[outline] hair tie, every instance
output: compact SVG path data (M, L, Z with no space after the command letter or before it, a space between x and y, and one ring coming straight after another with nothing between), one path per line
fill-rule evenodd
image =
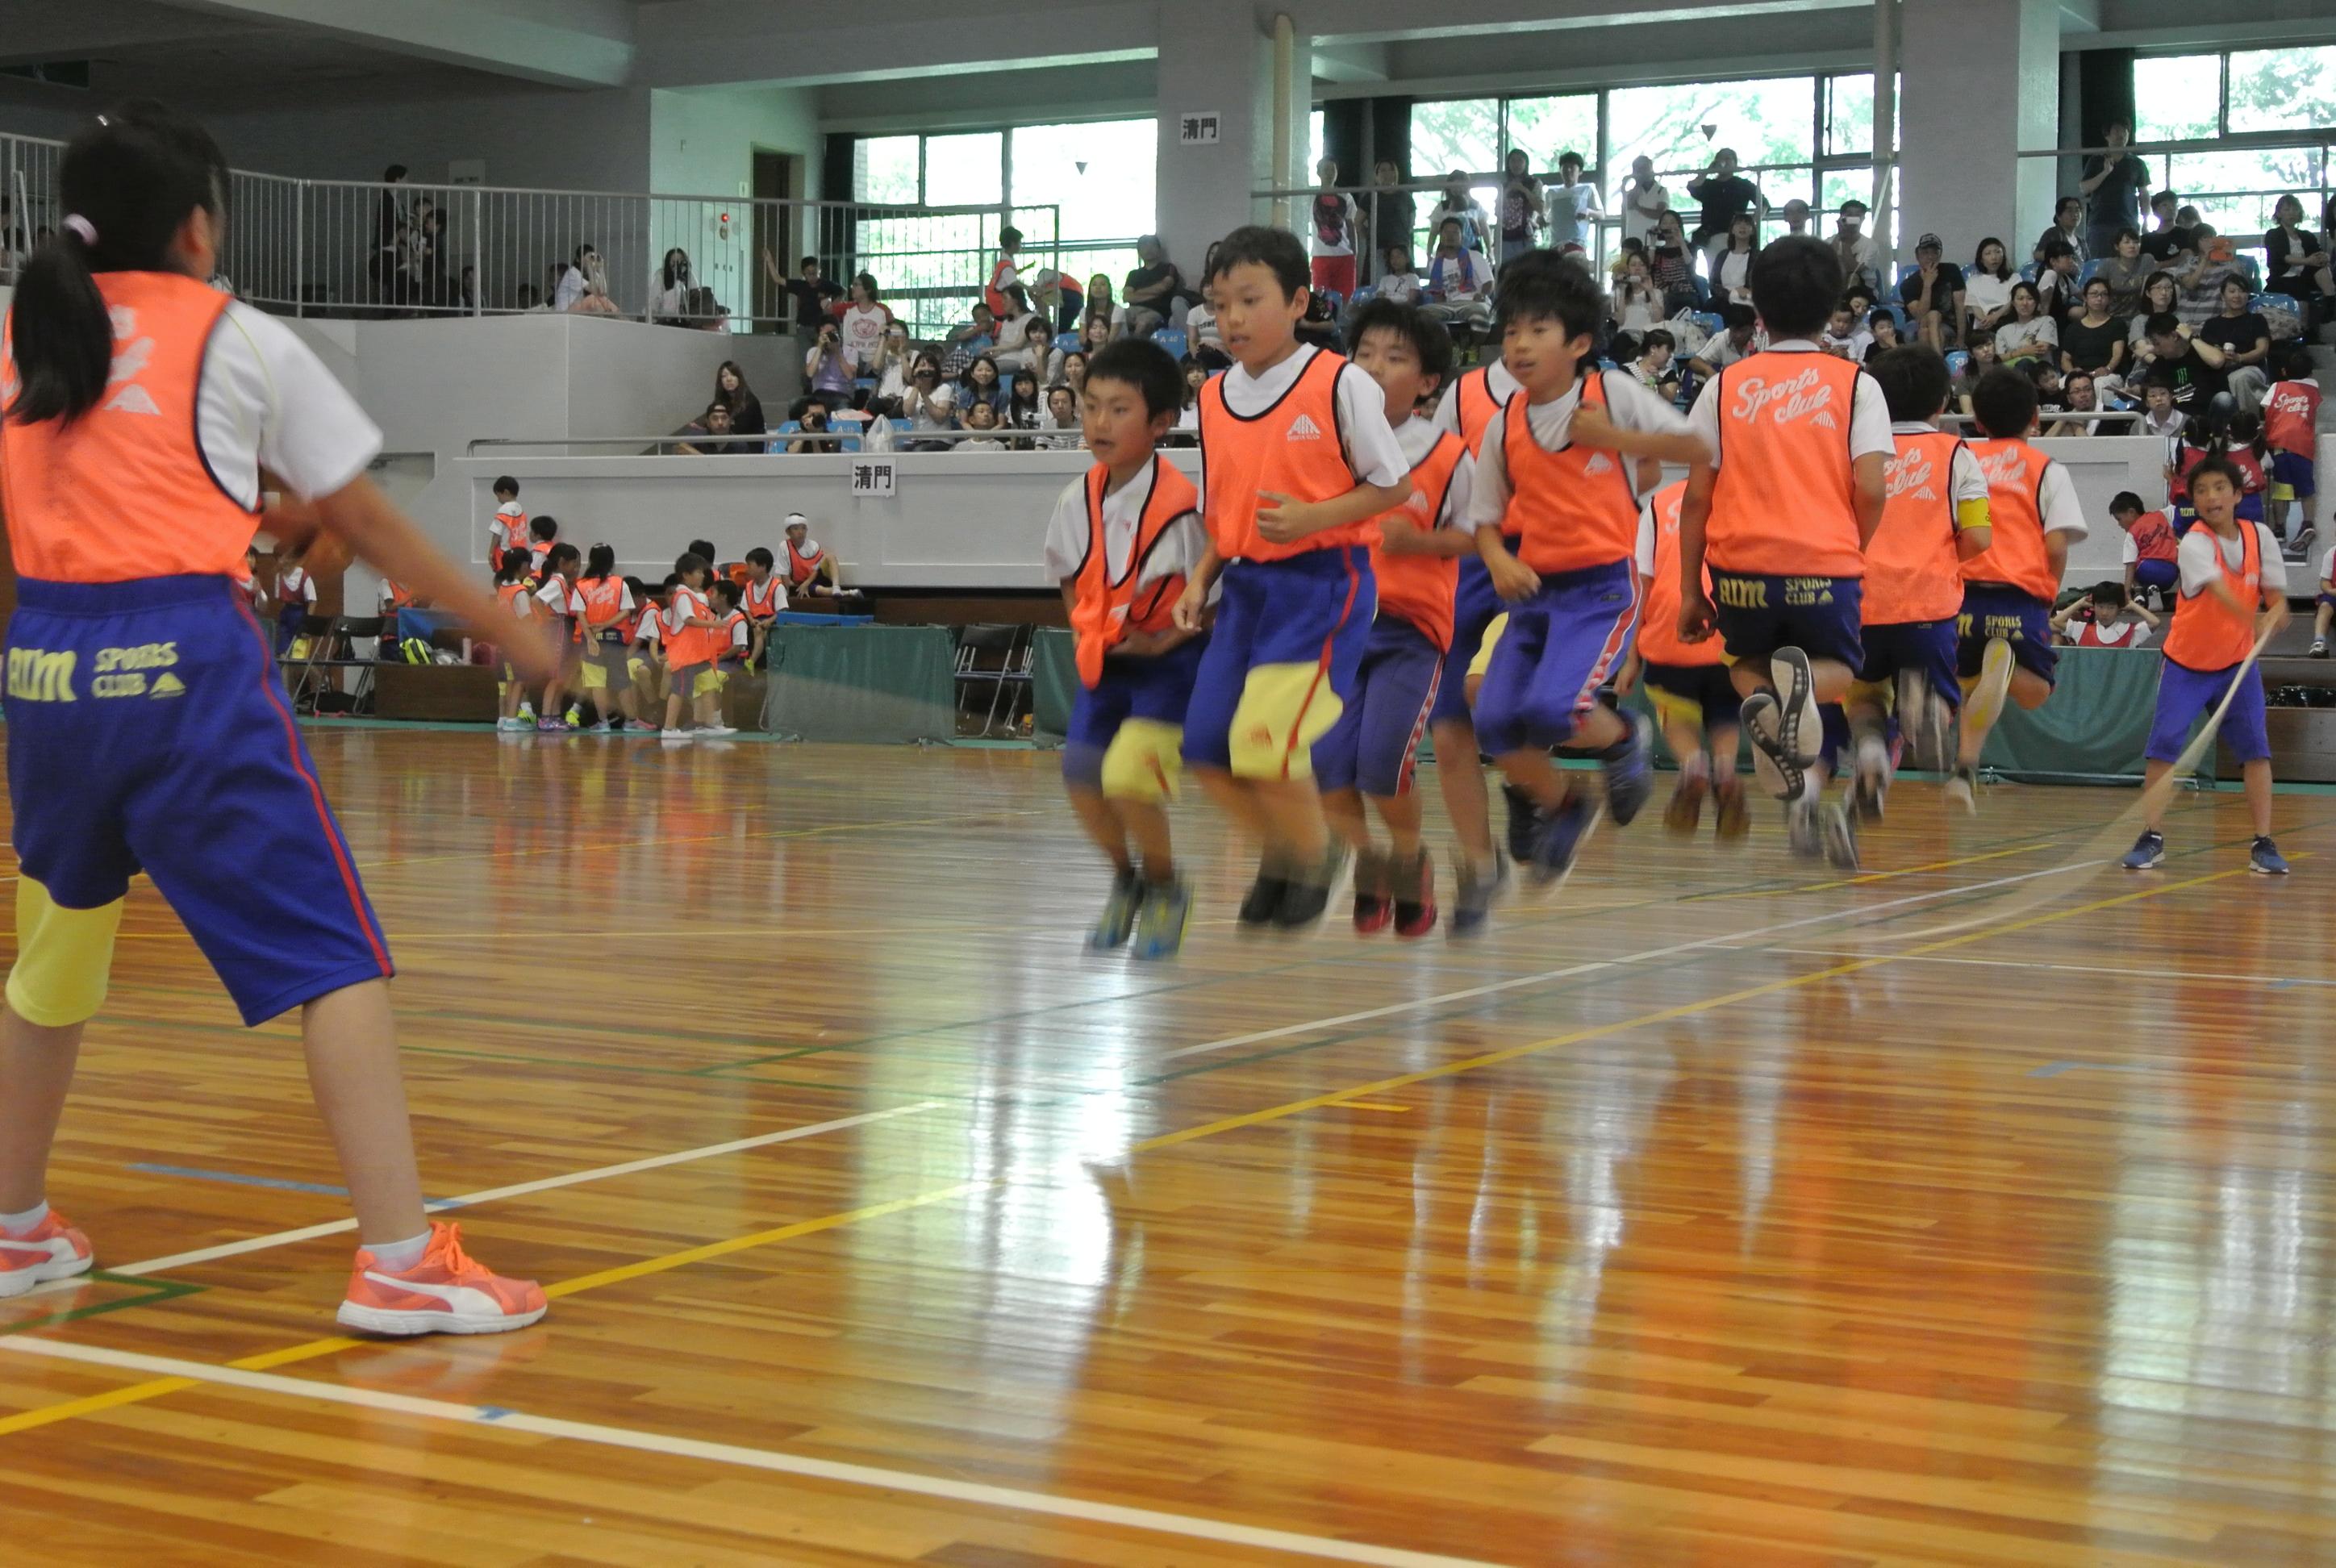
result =
M61 227L77 236L86 247L95 247L99 237L96 226L83 215L70 214L63 218Z

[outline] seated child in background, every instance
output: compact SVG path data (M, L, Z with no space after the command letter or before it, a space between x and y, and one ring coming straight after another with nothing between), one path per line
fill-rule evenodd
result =
M2293 555L2307 555L2315 534L2317 418L2321 396L2310 351L2301 346L2289 349L2282 365L2282 378L2270 388L2262 405L2265 436L2271 457L2268 521ZM2286 524L2290 503L2301 505L2300 527L2292 532Z
M786 585L775 573L775 559L768 548L757 547L748 551L745 561L748 575L742 589L742 609L752 630L752 648L747 663L762 667L770 628L776 624L777 617L787 610L789 603Z
M1007 451L1004 443L990 433L999 428L997 406L986 400L975 399L967 409L964 421L966 430L982 433L958 443L958 450L995 453Z
M2138 648L2146 645L2151 633L2160 625L2161 618L2130 599L2121 582L2105 581L2094 585L2086 598L2073 601L2052 617L2051 625L2070 647Z
M1679 390L1679 373L1674 364L1676 338L1669 330L1658 327L1649 330L1644 336L1632 371L1639 382L1668 401L1676 400Z
M717 672L725 677L745 667L753 648L752 630L742 607L743 591L738 584L726 579L718 579L710 583L709 595L717 628L715 665Z
M786 585L791 593L813 596L842 596L845 592L841 584L839 565L832 554L809 536L807 520L801 512L790 512L784 525L787 571Z
M1871 333L1862 326L1858 314L1847 301L1835 306L1819 344L1825 351L1856 363L1862 363L1873 340Z
M2123 587L2128 600L2137 600L2146 593L2156 593L2162 604L2169 603L2177 581L2177 540L2165 512L2146 511L2136 492L2121 492L2111 501L2110 512L2125 536L2122 546L2124 570Z
M1378 297L1400 304L1416 304L1423 300L1426 286L1417 274L1409 248L1398 245L1389 247L1385 253L1386 270L1377 286Z

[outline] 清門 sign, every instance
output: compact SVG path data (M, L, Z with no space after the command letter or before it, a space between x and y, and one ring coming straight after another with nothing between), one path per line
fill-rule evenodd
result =
M850 492L855 498L892 499L896 492L895 463L889 460L870 460L855 459L851 465L849 480Z
M1192 112L1178 115L1178 139L1181 146L1215 145L1221 141L1221 113L1217 112Z

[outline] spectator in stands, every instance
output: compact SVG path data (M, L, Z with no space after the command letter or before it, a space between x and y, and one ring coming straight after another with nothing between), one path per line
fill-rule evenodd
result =
M1631 368L1632 375L1644 385L1655 391L1666 400L1675 402L1679 393L1680 373L1673 362L1677 338L1667 329L1656 327L1646 332L1641 341L1639 354Z
M1413 261L1409 246L1398 244L1388 248L1382 257L1377 296L1400 304L1416 304L1423 297L1426 287ZM1193 339L1189 346L1196 349L1202 345ZM1188 333L1191 328L1192 316L1187 316Z
M417 219L413 227L413 244L409 266L412 300L432 309L444 307L449 301L452 291L446 267L444 214L425 200L418 205Z
M1222 335L1217 321L1210 282L1218 246L1212 241L1204 256L1202 273L1203 281L1198 299L1187 312L1185 325L1188 336L1188 347L1196 352L1203 348L1222 349Z
M2221 310L2223 282L2232 277L2245 280L2234 250L2228 240L2220 238L2212 226L2202 222L2191 227L2192 258L2187 271L2175 271L2180 287L2175 312L2190 326L2199 327Z
M1972 412L1971 394L1985 373L2000 364L1993 332L1975 328L1967 334L1964 344L1965 364L1952 377L1950 385L1950 406L1968 415Z
M1084 399L1088 355L1084 350L1076 348L1066 352L1063 358L1063 382L1071 387L1076 394Z
M1878 355L1903 346L1896 315L1887 307L1876 307L1868 313L1865 319L1869 340L1862 363L1871 364Z
M1756 220L1749 211L1739 211L1731 219L1724 248L1713 253L1709 268L1713 298L1725 302L1751 305L1750 269L1758 249Z
M1080 346L1090 354L1098 351L1113 338L1115 333L1112 319L1101 312L1091 312L1083 322L1080 336Z
M1336 161L1325 158L1316 166L1319 189L1309 205L1309 231L1312 287L1317 291L1334 291L1343 301L1355 293L1358 239L1358 207L1351 196L1337 189L1338 170Z
M842 346L840 326L832 320L819 326L817 342L804 358L805 385L813 391L848 396L852 390L860 369L848 357Z
M2126 151L2131 141L2131 125L2120 117L2106 127L2104 141L2108 151L2086 158L2078 188L2085 200L2086 226L2084 251L2088 258L2098 258L2110 255L2119 230L2137 227L2150 173L2146 161Z
M1664 316L1669 317L1700 307L1703 301L1702 286L1694 270L1693 254L1682 229L1682 220L1676 211L1667 210L1660 216L1657 228L1650 242L1650 265L1653 278L1662 296Z
M693 283L690 260L686 250L674 247L666 252L659 271L653 280L647 317L652 323L672 326L695 325L686 319Z
M876 400L889 414L897 415L910 386L910 378L913 368L912 353L907 327L896 320L887 332L877 374Z
M967 405L963 428L968 431L985 433L995 432L999 426L1000 421L996 404L977 398ZM1007 450L1006 444L992 434L985 433L966 438L955 444L958 451L1001 453Z
M1966 286L1961 269L1943 261L1943 244L1936 233L1925 233L1919 237L1915 249L1916 268L1899 286L1899 293L1914 329L1923 345L1942 354L1961 337L1966 329Z
M940 362L931 353L920 351L914 356L907 390L901 399L901 415L910 422L911 433L958 429L956 388L942 375ZM943 450L947 443L939 442L918 442L912 439L905 444L909 450Z
M1765 219L1769 207L1757 184L1737 173L1738 159L1735 148L1718 148L1709 165L1688 184L1688 194L1701 202L1700 221L1689 239L1708 250L1717 250L1728 236L1733 219L1741 212Z
M718 401L709 404L698 419L684 428L683 435L698 438L681 442L676 449L682 455L741 455L761 452L764 448L761 441L749 442L729 439L734 433L731 409Z
M2148 317L2146 352L2152 374L2171 387L2174 404L2186 414L2185 429L2203 424L2219 429L2234 407L2229 394L2222 350L2215 344L2196 340L2192 327L2174 315L2162 313Z
M1041 439L1041 445L1051 449L1072 450L1083 445L1083 432L1076 394L1067 385L1057 383L1046 389L1046 419L1040 428L1046 433Z
M1003 369L1018 365L1027 365L1037 376L1042 386L1050 385L1060 379L1064 351L1056 346L1053 324L1042 315L1034 315L1027 321L1019 348L1010 355L1002 345L996 353Z
M1750 307L1729 304L1723 308L1724 330L1712 337L1689 360L1688 369L1704 380L1756 351L1758 326L1757 312Z
M2168 441L2179 436L2187 422L2187 414L2175 405L2174 386L2171 380L2156 374L2154 366L2149 377L2141 383L2143 407L2143 417L2138 427L2140 433Z
M1974 253L1974 263L1964 275L1966 306L1971 317L1970 326L1992 333L2010 317L2010 288L2018 277L2009 264L2007 248L2000 238L1989 237L1981 241Z
M2095 276L2107 284L2111 290L2111 312L2119 317L2128 317L2142 307L2142 287L2154 265L2142 252L2139 232L2129 226L2114 236L2112 251L2100 261Z
M2292 194L2280 197L2274 206L2273 225L2264 236L2267 268L2266 292L2287 294L2310 307L2336 296L2336 276L2331 275L2329 252L2321 236L2303 228L2304 211L2301 200Z
M1602 214L1602 197L1597 186L1584 179L1584 163L1581 153L1569 150L1559 155L1560 183L1547 191L1547 227L1550 246L1559 248L1574 245L1587 248L1594 236L1594 219Z
M1186 287L1182 273L1169 258L1163 242L1156 234L1139 236L1135 248L1138 264L1125 278L1123 297L1126 334L1147 338L1171 321L1173 312Z
M1015 430L1034 431L1038 429L1045 412L1037 376L1027 365L1013 369L1007 383L1007 395L1001 411L1003 426ZM1017 443L1017 449L1028 450L1028 443Z
M406 181L408 170L404 164L391 164L384 170L376 210L375 247L366 265L376 301L390 301L397 297L398 274L404 257L405 216L395 189ZM21 253L30 248L20 242L13 248ZM8 199L0 196L0 204Z
M1084 322L1099 317L1105 323L1106 337L1117 329L1119 307L1112 280L1105 274L1096 273L1089 278L1085 294L1085 305L1081 316L1081 336L1085 335Z
M1529 155L1523 148L1512 148L1505 156L1503 181L1497 200L1500 246L1499 262L1505 264L1538 246L1548 220L1546 216L1547 194L1541 181L1530 170Z
M794 437L784 442L784 452L794 454L815 453L857 452L861 444L856 437L837 433L834 418L834 404L828 397L813 393L797 400L791 411L791 420L777 433L784 437Z
M1832 312L1827 327L1818 339L1822 350L1854 363L1862 363L1872 342L1872 336L1851 303L1845 300L1836 304Z
M894 320L891 311L880 301L877 282L871 274L864 271L854 276L849 287L847 305L840 319L842 346L855 375L872 375L881 358L882 339Z
M957 403L965 414L969 415L975 404L987 403L995 410L1002 407L1007 393L998 362L992 355L984 352L971 361L959 379Z
M2041 310L2059 323L2081 306L2077 292L2080 264L2072 248L2064 241L2057 239L2046 242L2044 261L2036 280Z
M2129 318L2127 335L2130 350L2128 357L2137 364L2146 360L2146 323L2151 316L2160 313L2174 313L2180 294L2173 274L2161 268L2150 271L2142 287L2140 308Z
M2095 379L2088 372L2076 371L2066 375L2061 385L2059 402L2065 414L2089 414L2098 409ZM2098 432L2094 421L2079 419L2063 419L2050 424L2041 433L2046 435L2066 437L2091 436Z
M1416 201L1411 192L1397 189L1406 178L1396 161L1382 158L1375 164L1373 188L1366 229L1383 267L1388 248L1401 245L1407 253L1417 218ZM1205 264L1202 276L1207 276Z
M1018 228L1007 224L999 229L998 249L981 297L1000 323L1027 312L1027 297L1020 280L1017 254L1024 239Z
M1487 265L1481 253L1465 246L1462 219L1457 215L1445 217L1439 225L1437 247L1426 280L1427 304L1423 307L1430 317L1447 326L1470 330L1489 326L1491 313L1488 296L1491 280Z
M976 301L970 311L970 320L951 329L943 338L944 353L940 365L943 375L953 379L959 376L974 357L994 349L996 326L994 316L986 303Z
M789 279L780 270L767 247L761 252L764 274L774 289L784 289L793 307L794 334L806 351L816 342L818 326L831 316L830 305L843 298L843 289L824 277L818 257L807 255L801 258L799 276Z
M2252 308L2252 294L2244 278L2235 273L2224 277L2220 286L2220 310L2196 329L2196 338L2221 349L2225 381L2238 412L2255 414L2270 386L2269 363L2272 350L2271 332L2264 317Z
M1670 313L1665 311L1663 295L1657 286L1648 259L1643 254L1630 253L1622 257L1621 276L1611 289L1611 311L1618 329L1637 335L1645 333Z
M1633 160L1630 173L1621 190L1621 230L1622 240L1639 239L1644 242L1654 229L1660 216L1669 209L1669 194L1656 175L1652 158L1641 154Z
M2085 372L2094 375L2098 390L2112 394L2121 389L2127 352L2127 322L2111 314L2112 292L2107 278L2097 275L2084 286L2081 309L2059 326L2060 364L2065 373Z
M1869 211L1866 202L1854 198L1843 202L1838 210L1836 230L1831 241L1844 271L1845 284L1861 281L1878 292L1881 283L1877 248L1874 240L1863 233L1863 225Z
M725 405L730 411L733 432L744 435L763 435L768 431L763 406L748 383L742 366L736 361L725 361L717 368L713 401Z
M2084 255L2083 201L2077 196L2062 196L2056 204L2054 223L2040 234L2031 251L2031 260L2040 265L2046 261L2046 247L2056 241L2068 243L2081 260Z
M2191 248L2191 237L2178 220L2179 198L2172 190L2163 190L2155 193L2149 200L2155 226L2141 240L2142 254L2163 266Z
M551 301L554 312L615 314L614 307L608 300L601 259L595 245L586 241L577 246L570 261L560 275ZM597 307L590 302L597 299L599 303Z
M1443 222L1455 217L1461 223L1461 241L1463 248L1482 255L1486 253L1485 237L1491 226L1488 214L1475 200L1465 171L1454 169L1447 177L1441 200L1429 214L1426 224L1429 233L1441 235Z
M1809 204L1802 199L1795 198L1786 201L1779 210L1788 235L1798 236L1806 234L1812 215Z
M2058 354L2059 330L2052 319L2041 312L2039 290L2024 278L2013 286L2010 293L2011 317L1996 329L1996 342L1999 355L2005 363L2015 364L2024 360L2040 358L2049 361Z

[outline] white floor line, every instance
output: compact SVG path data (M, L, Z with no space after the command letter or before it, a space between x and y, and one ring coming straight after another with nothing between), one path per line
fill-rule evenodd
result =
M433 1205L433 1212L451 1211L492 1201L579 1184L751 1150L942 1108L944 1102L920 1102L745 1138L463 1194ZM229 1257L285 1246L322 1236L355 1231L355 1219L345 1219L106 1268L108 1273L143 1277ZM78 1286L79 1281L58 1283Z
M2145 969L2002 959L1915 954L1904 961L2114 976L2137 980L2242 982L2267 987L2279 986L2336 988L2336 979L2236 972L2218 972L2161 969ZM1857 950L1792 948L1776 948L1767 950L1799 955L1849 959L1871 955Z
M18 1334L0 1339L0 1350L107 1367L157 1377L182 1378L258 1393L333 1402L375 1410L715 1463L965 1504L1112 1525L1195 1540L1393 1568L1493 1568L1481 1561L1390 1548L1010 1487L835 1461L605 1425L533 1416L499 1407L469 1405L45 1339Z
M1689 942L1677 943L1605 959L1589 961L1403 1002L1235 1036L1175 1049L1157 1058L1165 1062L1379 1018L1540 985L1579 975L1661 959L1700 950L1738 947L1752 940L1807 927L2093 868L2107 862L2090 860L1869 904L1861 904L1753 930L1734 931Z

